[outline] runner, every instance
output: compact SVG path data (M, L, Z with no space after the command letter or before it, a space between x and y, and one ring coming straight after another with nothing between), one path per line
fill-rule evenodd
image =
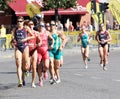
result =
M57 31L57 29L56 25L54 21L51 21L51 25L50 23L51 27L51 34L54 39L54 45L53 49L49 50L50 60L50 69L51 81L50 79L51 83L50 81L51 84L60 83L61 82L60 78L59 69L60 65L60 61L62 53L61 52L64 47L66 42L66 38L64 34L63 35L63 31ZM55 74L57 78L55 80ZM49 40L49 45L51 45L50 42ZM62 43L61 41L62 38Z
M42 78L43 75L42 75L44 72L44 78L47 79L48 77L47 71L49 68L49 60L48 45L48 38L51 39L52 43L50 47L49 48L49 49L53 48L54 40L51 35L50 32L45 29L45 26L43 22L41 22L38 26L39 35L38 36L38 41L40 37L42 40L42 44L39 44L38 48L37 46L38 58L38 70L39 82L39 86L43 86L43 78L42 80L43 76ZM40 66L40 64L42 61L44 65Z
M105 24L100 24L100 28L98 32L96 34L96 39L98 43L98 50L100 58L100 64L103 68L103 70L107 70L106 65L107 61L108 49L108 41L109 43L112 39L112 38L109 32L105 30L104 25Z
M36 58L37 54L37 51L36 40L38 33L38 32L34 30L34 24L32 20L31 19L28 23L28 25L32 31L33 35L34 33L35 38L28 41L29 51L30 61L32 68L31 66L32 70L32 83L31 85L34 89L36 87L35 82L36 74L37 60L37 56ZM28 34L28 37L32 35Z
M22 70L24 71L28 71L30 67L29 58L29 49L27 43L27 41L34 38L32 33L29 28L23 25L24 23L24 18L22 17L18 17L17 22L17 28L15 29L13 29L12 34L12 45L14 46L15 50L15 57L17 69L18 81L18 87L22 87L23 84L22 83L23 79L22 81ZM31 35L31 37L27 37L27 33L30 33Z
M47 31L50 31L50 23L48 21L45 25Z
M86 31L86 27L84 26L82 26L81 29L82 32L78 35L77 43L78 42L81 40L81 51L83 59L85 66L86 70L88 67L87 60L89 56L89 47L90 37L90 33Z

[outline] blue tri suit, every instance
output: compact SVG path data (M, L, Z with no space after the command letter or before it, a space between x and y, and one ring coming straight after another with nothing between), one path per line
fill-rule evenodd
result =
M21 42L21 40L26 38L27 36L27 31L26 33L25 29L20 29L22 30L16 30L14 36L17 43L16 47L23 53L24 50L27 45L27 42Z

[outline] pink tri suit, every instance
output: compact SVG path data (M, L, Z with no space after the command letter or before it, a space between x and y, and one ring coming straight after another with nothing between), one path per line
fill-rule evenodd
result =
M42 39L42 45L37 47L38 58L38 62L40 62L42 60L50 59L49 58L48 45L48 35L46 31L46 29L44 32L39 34L38 36Z
M33 32L33 33L35 37L35 38L28 41L29 50L29 54L31 57L36 49L36 31ZM30 35L31 34L28 34L28 38Z

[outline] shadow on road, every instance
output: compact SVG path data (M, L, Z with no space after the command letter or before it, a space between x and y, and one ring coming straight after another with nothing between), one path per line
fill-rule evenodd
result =
M16 72L0 72L0 74L16 74Z
M16 83L11 83L13 84L6 85L0 84L0 91L7 90L12 88L16 88Z

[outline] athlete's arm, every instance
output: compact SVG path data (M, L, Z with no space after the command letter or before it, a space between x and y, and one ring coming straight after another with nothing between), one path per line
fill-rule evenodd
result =
M64 31L58 31L58 34L62 40L62 45L61 43L60 49L63 49L67 41L67 39L64 33L62 32Z
M89 37L89 41L88 42L90 43L92 39L92 36L90 32L88 32Z
M111 34L107 31L106 30L107 34L107 38L108 38L106 42L108 42L112 41L112 38Z
M36 31L36 36L37 40L36 44L37 46L41 46L42 44L42 40L40 36L39 37L39 32Z
M27 32L28 34L29 32L30 36L22 40L22 42L24 42L35 38L35 37L31 30L28 26L25 27Z
M98 33L100 32L96 32L96 34L95 38L99 44L100 43L102 42L99 40Z
M16 29L14 27L11 32L11 42L10 42L13 48L15 48L16 44L17 44L14 36L15 32Z
M52 43L50 47L48 48L51 49L52 49L54 45L54 40L52 36L49 31L47 31L48 37L51 39Z
M81 34L79 34L77 38L77 42L79 42L81 38Z

